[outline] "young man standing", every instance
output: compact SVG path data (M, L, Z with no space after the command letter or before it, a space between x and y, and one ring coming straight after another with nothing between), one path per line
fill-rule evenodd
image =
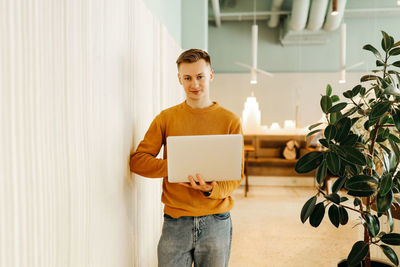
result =
M145 136L130 159L130 167L131 171L140 175L151 178L164 177L163 184L162 201L165 205L164 210L164 222L161 237L158 246L158 265L164 267L192 266L193 261L195 266L214 267L221 267L228 266L231 244L232 228L230 212L233 206L233 201L230 195L239 186L240 181L205 182L202 176L196 174L198 183L190 175L187 183L169 183L167 179L166 138L170 136L232 134L242 134L240 119L236 115L220 106L217 102L211 102L209 95L209 86L214 74L211 65L210 57L207 52L197 49L191 49L182 53L177 60L178 78L186 93L186 100L180 104L163 111L154 119ZM164 146L164 160L156 158L162 146Z

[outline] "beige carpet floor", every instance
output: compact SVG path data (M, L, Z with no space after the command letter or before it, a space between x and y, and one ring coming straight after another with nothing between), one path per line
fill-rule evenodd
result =
M230 267L264 266L273 267L309 267L333 267L341 259L346 258L352 246L358 239L360 226L356 226L357 222L357 214L349 212L350 218L348 224L337 228L330 223L328 216L328 210L326 210L324 219L318 228L311 227L308 221L303 225L300 220L300 212L303 205L316 191L311 187L288 187L266 186L252 186L249 191L248 197L244 199L243 186L236 190L233 196L235 200L235 206L231 213L233 224L233 236ZM352 207L352 201L345 203Z

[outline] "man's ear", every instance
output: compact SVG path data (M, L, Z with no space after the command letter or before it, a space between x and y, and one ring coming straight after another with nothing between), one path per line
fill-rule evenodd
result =
M177 74L178 79L180 84L182 85L181 77L180 76L179 71Z
M211 67L210 76L210 81L212 81L214 77L214 72L212 68Z

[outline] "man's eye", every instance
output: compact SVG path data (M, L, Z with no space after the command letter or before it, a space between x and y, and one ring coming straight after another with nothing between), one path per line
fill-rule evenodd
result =
M184 80L190 80L190 77L185 77Z
M198 79L203 79L205 77L203 76L198 76Z

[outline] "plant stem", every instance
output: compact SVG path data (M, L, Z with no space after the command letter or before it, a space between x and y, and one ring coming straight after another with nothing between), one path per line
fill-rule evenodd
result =
M340 204L340 206L344 207L345 208L359 213L362 214L362 212L356 209L349 207L345 205Z
M356 103L353 99L352 97L351 99L352 103L356 106L358 106L356 107L362 110L361 106Z
M368 231L367 226L364 225L364 243L368 244L368 252L364 260L365 266L366 267L371 267L370 252L370 241L372 241L369 235ZM361 201L360 206L360 210L361 214L365 221L365 217L363 213L363 205ZM367 207L369 202L370 201L370 197L367 197Z
M370 248L370 244L372 243L372 239L369 235L368 230L366 226L364 226L364 242L369 245L368 246L368 252L365 258L365 266L367 267L371 267ZM373 138L372 136L370 150L370 155L374 155L374 148L377 136L378 131L381 126L380 124L380 120L377 120L379 121L375 124ZM388 51L386 51L384 66L383 73L383 79L385 79L386 75L386 71L388 56ZM371 197L367 197L366 202L366 212L370 212L371 201ZM372 168L367 167L369 176L372 176ZM361 202L360 208L362 211L362 204Z

